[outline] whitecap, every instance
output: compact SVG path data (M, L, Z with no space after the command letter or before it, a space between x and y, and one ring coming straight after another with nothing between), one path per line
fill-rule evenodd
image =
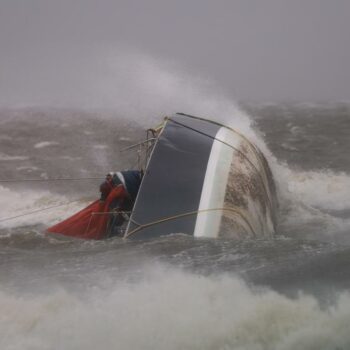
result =
M54 146L59 144L58 142L52 141L44 141L40 142L34 145L34 148L38 149L50 146Z
M22 160L26 160L30 158L26 156L11 156L4 153L0 153L0 161L5 161Z
M94 145L93 148L95 149L104 150L102 149L106 149L109 147L107 145L103 144L96 144L98 145Z
M18 171L25 171L30 172L39 170L39 168L35 166L20 166L15 169Z

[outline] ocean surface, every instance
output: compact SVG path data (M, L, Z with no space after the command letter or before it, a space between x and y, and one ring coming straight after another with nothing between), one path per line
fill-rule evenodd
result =
M45 234L45 229L76 212L98 197L98 187L107 172L137 167L137 153L119 151L145 138L145 129L161 121L161 115L152 120L129 120L112 111L46 108L0 109L0 350L141 349L188 349L291 350L300 349L349 350L350 343L350 104L246 104L241 107L248 121L248 137L253 137L268 159L277 186L279 206L276 238L240 239L197 239L178 233L147 241L130 241L117 238L100 241L85 241Z

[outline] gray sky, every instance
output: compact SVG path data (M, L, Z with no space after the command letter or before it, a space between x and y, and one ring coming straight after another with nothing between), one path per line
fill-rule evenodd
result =
M84 100L99 99L105 94L110 99L122 92L124 86L128 86L128 95L143 84L151 90L158 79L163 80L162 91L169 83L169 77L164 81L165 74L180 74L185 84L188 77L200 84L214 86L236 99L268 101L291 100L313 101L318 100L350 100L350 0L138 0L0 0L0 104L61 104L65 101L82 105ZM148 85L141 81L147 77L154 82ZM114 95L105 92L109 89L114 89Z

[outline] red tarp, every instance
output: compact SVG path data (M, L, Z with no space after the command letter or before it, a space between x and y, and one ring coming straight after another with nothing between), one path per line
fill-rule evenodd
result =
M128 195L122 186L116 186L109 194L105 202L102 202L98 200L92 203L87 207L65 220L47 229L47 232L56 233L79 238L90 239L101 239L105 237L107 225L109 217L109 207L112 201L118 198L123 199Z

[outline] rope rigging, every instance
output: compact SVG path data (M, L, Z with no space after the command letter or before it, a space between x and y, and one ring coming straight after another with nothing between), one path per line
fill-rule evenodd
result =
M224 207L221 208L211 208L199 210L192 211L179 214L172 216L161 218L152 222L143 224L139 224L135 222L133 222L137 227L126 235L123 237L126 238L130 236L130 235L134 234L143 229L149 227L153 226L169 221L184 217L198 214L207 212L220 211L228 211L235 214L240 217L249 228L255 237L257 235L254 229L247 218L245 216L243 212L238 208L234 208Z
M66 177L62 178L35 179L0 179L0 183L10 183L33 182L44 182L67 181L77 181L96 180L100 180L104 178L106 174L100 176L88 177L74 177L70 178ZM146 152L149 152L149 144L155 140L155 137L149 138L147 133L147 138L146 140L135 145L133 145L127 148L128 149L139 147L137 154L136 165L141 169L145 165L141 163L146 163L146 155L144 161L142 158L142 147L146 145ZM3 222L38 213L48 210L64 206L76 202L80 201L80 199L76 199L65 203L39 209L29 212L24 213L9 217L0 218L0 222ZM106 213L94 213L91 215L106 214L111 214L111 211ZM131 214L126 212L125 212L125 214ZM125 151L126 149L120 150Z

